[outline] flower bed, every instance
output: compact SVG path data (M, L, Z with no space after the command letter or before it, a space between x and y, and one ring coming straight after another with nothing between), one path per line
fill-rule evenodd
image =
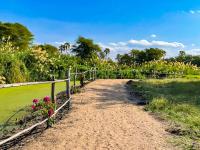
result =
M28 140L23 138L30 135L34 135L32 137L36 134L40 133L50 126L52 126L53 123L57 122L63 118L64 114L66 114L69 110L69 105L68 105L64 107L57 113L56 117L51 118L51 117L54 113L55 107L59 107L64 103L66 102L68 98L67 97L65 92L62 92L57 95L56 104L52 103L51 99L47 96L42 99L43 100L35 99L33 101L33 105L30 106L24 109L28 113L24 117L14 123L10 124L9 123L3 127L1 127L0 134L0 141L9 137L37 123L42 121L47 118L48 118L47 124L43 124L37 127L33 130L28 132L22 136L3 145L5 147L1 147L0 145L0 148L7 149L17 144L18 142L20 147L21 144L22 146L24 142L20 142L20 144L19 141L24 140L24 141Z

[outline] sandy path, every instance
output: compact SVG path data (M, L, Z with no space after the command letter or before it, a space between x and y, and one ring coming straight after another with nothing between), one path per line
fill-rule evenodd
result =
M162 124L147 113L143 111L140 107L136 106L127 99L128 95L124 86L127 80L98 80L94 82L87 85L84 93L78 94L73 96L73 109L71 113L67 117L50 129L45 131L44 134L25 146L24 149L35 149L39 150L46 149L48 150L53 149L59 150L66 149L79 149L83 150L108 149L119 150L117 149L126 150L151 150L158 149L160 150L173 149L168 147L169 146L166 142L167 133L166 133Z

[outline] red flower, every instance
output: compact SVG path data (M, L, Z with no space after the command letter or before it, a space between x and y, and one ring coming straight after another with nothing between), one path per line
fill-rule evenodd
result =
M49 98L51 97L48 96L44 97L43 101L47 103L49 103L51 99Z
M54 114L54 110L51 108L52 109L48 110L48 116L50 117Z
M33 105L30 107L34 110L37 108L35 107L37 106Z
M38 99L34 99L33 102L34 103L36 104L40 101Z

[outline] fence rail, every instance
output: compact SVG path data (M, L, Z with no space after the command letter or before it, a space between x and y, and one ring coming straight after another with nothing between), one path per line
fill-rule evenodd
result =
M3 88L16 87L21 86L32 85L43 84L54 83L59 82L63 82L69 79L64 79L62 80L48 81L36 82L32 82L20 83L8 84L4 84L0 85L0 89Z
M74 77L73 79L74 81L73 85L75 89L76 88L76 84L77 78L80 74L81 77L80 78L81 86L83 86L85 81L92 81L96 79L95 75L96 73L96 69L90 70L83 72L77 72L77 68L75 72L76 73L70 73L70 67L68 70L66 79L60 80L55 80L53 77L53 81L38 82L34 83L33 82L27 83L20 83L16 84L2 85L0 88L7 88L12 87L29 85L42 84L50 83L51 85L51 98L52 102L56 103L56 99L55 94L56 83L61 82L66 82L66 90L67 99L59 108L55 109L55 111L53 115L50 117L55 117L58 112L65 106L68 105L70 106L71 100L71 85L70 87L71 75L75 76ZM2 146L10 141L11 141L17 138L30 131L38 126L39 126L47 122L48 120L48 118L47 118L42 121L33 125L30 127L21 131L21 132L15 134L8 138L1 141L0 142L0 146ZM86 77L86 74L89 73L89 76Z

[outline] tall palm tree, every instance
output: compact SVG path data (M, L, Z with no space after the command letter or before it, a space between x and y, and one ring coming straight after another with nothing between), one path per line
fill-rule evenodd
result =
M70 43L66 42L65 43L59 46L59 49L61 53L69 51L67 50L70 49L71 45L70 47Z
M110 53L110 49L108 48L107 47L104 51L104 52L106 56L107 58L109 53Z

